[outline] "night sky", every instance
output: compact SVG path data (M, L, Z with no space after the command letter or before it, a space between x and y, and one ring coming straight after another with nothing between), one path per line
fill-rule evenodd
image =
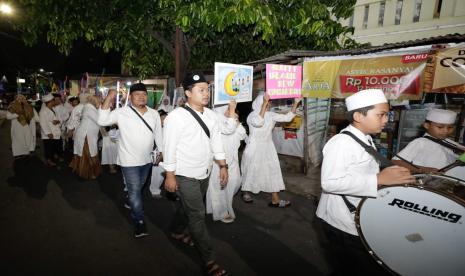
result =
M69 56L61 55L56 47L47 43L45 33L37 44L32 47L28 47L21 41L19 33L13 31L5 22L1 22L0 27L0 77L6 75L10 83L14 83L19 71L21 75L43 68L46 71L54 72L53 79L64 79L65 76L79 76L86 72L101 74L105 67L105 74L120 74L120 55L117 53L112 53L106 54L101 50L84 41L80 41L76 42Z

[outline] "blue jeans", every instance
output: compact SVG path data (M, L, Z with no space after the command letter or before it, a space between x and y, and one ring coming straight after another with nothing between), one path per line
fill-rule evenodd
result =
M121 167L126 186L128 193L129 198L129 202L131 209L131 215L135 223L139 223L144 221L144 216L142 198L142 189L146 181L152 167L152 163L149 163L141 166L125 167Z

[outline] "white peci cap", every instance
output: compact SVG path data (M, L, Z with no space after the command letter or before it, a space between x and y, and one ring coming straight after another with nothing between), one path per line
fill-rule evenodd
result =
M53 100L54 98L54 96L50 93L42 97L42 100L45 104L46 103Z
M347 110L350 111L361 108L381 103L387 103L387 100L382 90L378 89L369 89L365 90L362 90L352 95L345 99Z
M457 113L454 112L449 110L439 109L432 109L427 113L426 120L437 123L444 124L454 124L456 119Z

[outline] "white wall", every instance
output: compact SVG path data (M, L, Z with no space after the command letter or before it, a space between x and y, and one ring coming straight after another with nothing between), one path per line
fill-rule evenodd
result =
M382 27L378 27L379 6L382 1L376 0L358 0L354 12L354 25L355 30L353 38L360 43L370 43L375 46L387 43L393 43L439 36L456 33L465 34L465 0L443 0L442 3L441 13L439 18L433 18L436 0L423 0L420 13L420 18L419 22L413 22L413 18L415 6L415 0L404 0L400 25L395 25L395 12L397 0L385 0L385 6L384 23ZM364 12L364 7L368 4L370 5L368 21L368 25L366 29L362 29ZM341 23L348 26L349 20L345 20Z

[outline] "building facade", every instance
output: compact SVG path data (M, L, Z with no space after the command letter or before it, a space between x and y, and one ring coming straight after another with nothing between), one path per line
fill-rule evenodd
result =
M465 0L357 0L355 8L352 17L342 22L344 26L353 26L355 30L352 37L359 43L370 43L374 46L382 45L386 43L393 43L446 35L456 33L465 34Z

